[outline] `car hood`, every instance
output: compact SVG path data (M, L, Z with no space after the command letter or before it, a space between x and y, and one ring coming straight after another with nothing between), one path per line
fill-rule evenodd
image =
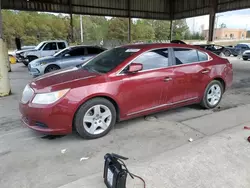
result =
M28 49L24 50L20 50L16 51L16 54L20 54L25 52L38 51L35 49Z
M59 58L58 57L50 56L46 56L48 57L44 57L33 60L33 61L29 64L34 65L37 63L49 63L57 61Z
M72 86L71 83L78 80L83 80L98 76L100 74L96 73L92 73L85 70L81 68L74 67L70 67L70 68L60 70L45 74L45 75L38 77L32 81L30 85L35 91L37 93L49 92L68 88Z
M243 53L243 54L248 53L250 53L250 50L245 50Z

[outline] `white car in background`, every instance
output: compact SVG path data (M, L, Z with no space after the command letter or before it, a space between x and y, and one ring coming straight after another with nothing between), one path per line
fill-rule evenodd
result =
M30 62L34 60L42 57L51 56L55 54L57 52L67 47L68 47L68 43L66 41L62 40L54 40L50 41L44 41L37 45L34 49L22 50L15 54L18 61L23 63L27 66L29 63Z

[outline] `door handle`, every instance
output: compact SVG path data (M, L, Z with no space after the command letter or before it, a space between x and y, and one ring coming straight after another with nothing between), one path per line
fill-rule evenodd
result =
M206 74L210 72L210 70L204 70L200 73L205 74Z
M172 78L171 77L167 77L163 79L165 80L163 81L167 82L172 80Z

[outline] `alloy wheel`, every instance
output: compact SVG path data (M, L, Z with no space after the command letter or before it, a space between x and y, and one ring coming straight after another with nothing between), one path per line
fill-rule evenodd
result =
M207 93L207 103L208 101L209 105L214 106L216 106L219 102L222 94L220 86L217 84L213 84L209 89Z
M103 105L94 105L96 106L92 106L85 114L83 118L83 125L86 131L90 134L94 135L103 133L106 129L108 129L111 123L112 119L112 115L111 111L107 106Z

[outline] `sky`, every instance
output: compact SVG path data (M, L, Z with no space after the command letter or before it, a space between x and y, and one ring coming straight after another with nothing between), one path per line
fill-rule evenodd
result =
M240 10L225 12L216 14L217 17L218 15L218 21L217 26L218 28L221 23L225 23L227 27L228 28L245 29L250 30L250 9L242 9L244 10ZM194 30L195 32L199 31L200 33L201 29L201 25L204 24L204 28L207 29L208 29L209 21L209 15L204 15L206 16L202 16L191 18L189 18L186 20L189 27L192 32Z

